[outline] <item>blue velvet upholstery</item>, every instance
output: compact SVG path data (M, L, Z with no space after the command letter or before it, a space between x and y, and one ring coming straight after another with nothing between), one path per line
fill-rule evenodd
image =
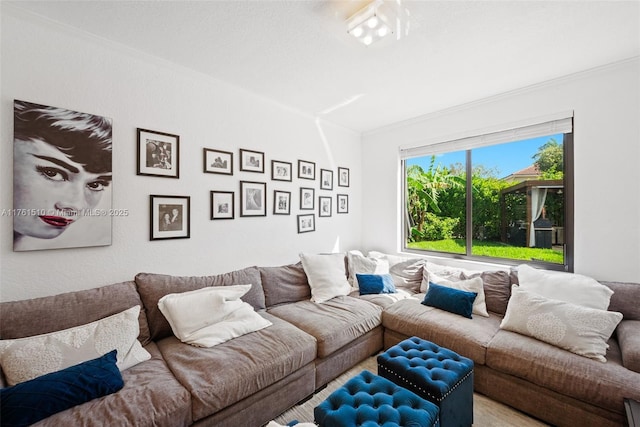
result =
M378 356L378 374L438 405L440 409L440 421L442 427L463 426L470 426L473 422L473 376L474 362L450 350L428 341L416 337L412 337L397 344Z
M356 274L360 293L360 295L376 294L393 293L397 293L392 276L389 274L382 274L378 275L374 274Z
M327 399L314 409L315 422L321 427L396 427L400 426L423 427L439 427L437 406L425 400L413 393L391 382L368 371L363 371L358 375L351 379L343 386L331 394Z
M121 374L116 364L116 349L98 358L78 364L62 370L44 375L0 390L0 414L2 426L27 426L56 413L105 395L113 393L121 389L124 385Z
M477 296L477 292L469 292L443 286L429 282L429 288L422 304L434 307L472 319L472 312L473 304Z

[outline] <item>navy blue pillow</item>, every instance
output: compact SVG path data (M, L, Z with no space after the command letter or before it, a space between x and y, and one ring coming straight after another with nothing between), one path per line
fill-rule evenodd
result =
M117 351L113 350L101 357L72 366L63 370L47 374L0 390L0 410L2 426L27 426L69 408L115 392L121 389L124 384L121 374L116 364L116 357Z
M388 274L377 275L373 274L356 274L357 279L360 292L360 295L388 293L396 293L396 291L392 276Z
M477 292L469 292L438 285L429 281L429 288L422 304L434 307L472 319L472 309L474 301L477 296Z

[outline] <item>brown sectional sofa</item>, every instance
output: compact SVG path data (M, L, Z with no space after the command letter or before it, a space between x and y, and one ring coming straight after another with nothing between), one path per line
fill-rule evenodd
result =
M160 426L261 426L365 358L407 337L415 335L431 340L473 359L476 364L476 390L548 422L560 425L622 425L624 418L622 397L640 398L640 307L640 284L609 284L615 292L610 308L625 315L611 341L606 363L591 360L499 328L508 301L510 284L518 278L505 272L483 275L489 318L478 316L469 319L419 304L421 295L406 298L372 295L360 297L356 292L321 304L310 302L310 289L301 263L280 267L250 267L230 273L203 277L181 277L141 273L131 281L88 290L29 300L1 303L0 339L11 339L46 333L81 325L118 313L135 305L141 305L139 340L153 358L123 371L124 388L118 392L59 413L39 422L38 426L79 425L86 426L113 425ZM167 293L183 292L209 286L222 286L249 283L254 286L242 299L273 324L268 327L210 348L201 348L182 343L174 336L168 323L158 308L158 300Z

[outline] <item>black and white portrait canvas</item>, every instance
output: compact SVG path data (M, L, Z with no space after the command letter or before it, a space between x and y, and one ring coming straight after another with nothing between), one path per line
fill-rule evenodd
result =
M129 214L127 210L115 211L112 207L112 123L111 118L23 101L14 100L14 198L12 211L14 232L13 247L15 251L101 246L110 245L112 240L112 216Z

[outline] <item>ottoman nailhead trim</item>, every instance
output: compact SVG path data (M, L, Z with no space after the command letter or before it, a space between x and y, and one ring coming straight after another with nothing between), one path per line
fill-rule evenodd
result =
M387 372L391 374L400 380L406 383L419 390L424 394L428 395L432 399L440 403L443 400L451 393L466 379L473 373L473 369L469 372L462 378L446 393L442 397L437 397L430 393L429 391L425 390L420 386L413 383L394 371L390 370L386 366L382 365L378 365L379 368L383 368Z

